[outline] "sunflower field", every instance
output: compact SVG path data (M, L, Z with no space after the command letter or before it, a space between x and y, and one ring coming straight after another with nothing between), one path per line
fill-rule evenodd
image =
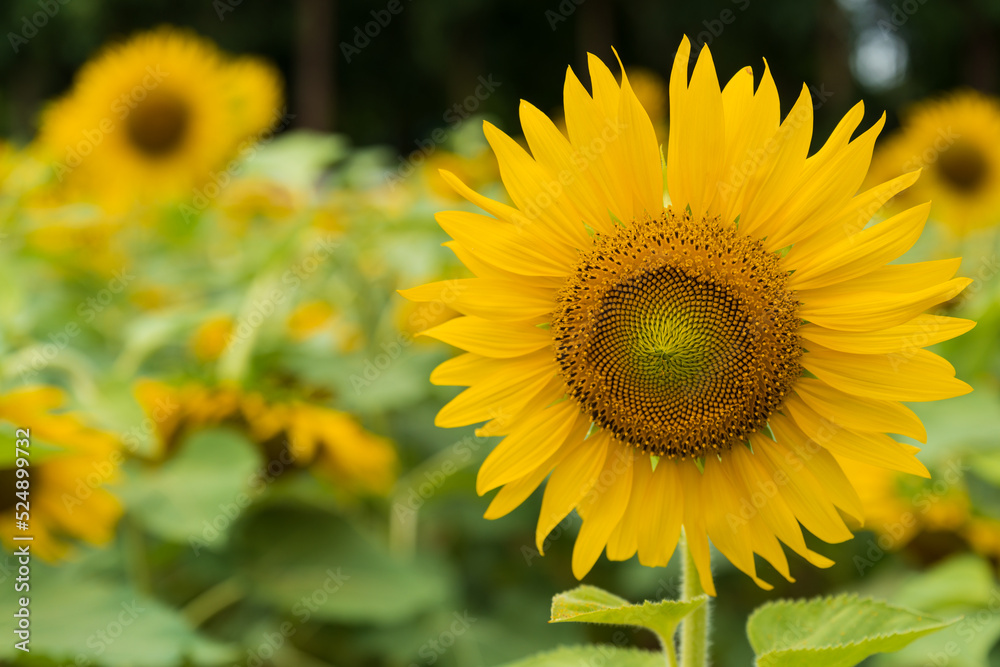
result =
M0 13L0 509L0 664L48 667L994 667L1000 664L1000 6L997 0L622 1L518 0L243 3L239 0L8 0Z

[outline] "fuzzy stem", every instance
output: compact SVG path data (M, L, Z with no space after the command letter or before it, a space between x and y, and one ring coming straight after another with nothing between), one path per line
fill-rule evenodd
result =
M683 619L681 631L681 667L708 667L709 604L707 602ZM686 537L682 535L679 546L683 556L682 575L682 600L689 600L704 594L695 562L687 543Z

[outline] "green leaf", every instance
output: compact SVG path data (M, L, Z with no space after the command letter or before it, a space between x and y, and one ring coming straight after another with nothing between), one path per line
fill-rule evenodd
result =
M880 656L875 664L879 667L907 667L934 663L956 667L984 667L990 663L989 655L1000 636L1000 617L995 613L1000 607L1000 595L996 591L992 565L983 558L969 554L956 556L935 566L929 571L918 576L906 576L901 587L891 595L895 603L941 615L965 614L962 620L940 632L918 640L896 653Z
M251 583L254 597L279 607L302 621L312 618L351 623L401 623L426 610L443 607L452 598L453 584L447 572L431 560L405 560L392 556L382 545L338 516L318 509L284 503L269 506L251 514L234 529L231 546L241 574Z
M557 595L553 598L550 623L571 622L634 626L646 628L657 634L664 643L671 641L678 624L689 614L705 604L709 596L703 595L689 601L666 600L658 602L647 601L639 605L635 605L622 598L594 586L584 585Z
M940 563L925 573L905 579L902 586L891 597L896 604L915 609L927 610L932 613L941 613L946 611L959 613L971 608L986 607L994 598L994 580L991 565L981 557L971 554L960 554Z
M159 601L138 592L126 584L97 577L71 565L57 568L36 561L31 564L32 574L30 585L31 652L65 664L100 665L110 667L170 667L192 662L204 665L231 663L239 657L235 647L227 646L198 634L178 612ZM8 638L0 648L0 656L11 658L21 652L13 649L13 635L15 595L5 596L0 608L4 620L0 623L4 636Z
M873 654L897 651L919 638L947 627L956 621L944 621L879 601L844 595L839 597L769 603L757 609L748 620L747 628L750 642L758 656L757 667L851 667Z
M226 429L212 429L197 433L186 439L179 452L160 467L143 471L121 489L120 494L130 509L150 531L166 539L191 544L193 548L218 548L224 545L229 528L246 509L263 486L263 478L258 475L261 465L259 456L246 438L234 431Z
M579 646L577 647L562 647L554 651L536 655L513 663L507 663L499 667L579 667L583 665L612 665L616 667L663 667L664 661L662 654L634 649L624 649L607 646Z

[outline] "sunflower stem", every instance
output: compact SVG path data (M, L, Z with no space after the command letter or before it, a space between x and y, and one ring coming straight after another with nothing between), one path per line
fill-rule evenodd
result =
M709 604L707 602L683 619L681 630L681 667L708 667ZM704 594L695 562L687 543L686 536L682 534L679 545L682 555L682 600L690 600Z

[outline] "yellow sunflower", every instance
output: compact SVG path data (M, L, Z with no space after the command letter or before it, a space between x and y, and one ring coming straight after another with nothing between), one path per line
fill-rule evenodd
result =
M927 307L954 297L970 280L953 279L959 260L887 266L911 246L922 230L929 207L921 205L869 228L873 205L916 181L914 172L859 193L882 121L850 141L864 114L860 103L848 113L821 149L809 157L813 106L807 87L781 124L776 86L767 67L755 92L753 70L744 67L721 90L710 52L704 47L689 79L690 44L685 38L676 56L669 87L670 126L666 157L670 205L664 206L660 152L652 125L623 73L621 86L600 59L590 56L591 95L570 69L563 90L568 139L536 107L522 101L519 117L531 154L490 123L483 125L513 207L487 199L445 173L452 186L490 215L449 210L436 216L474 278L430 284L403 292L410 300L446 303L463 315L423 333L468 352L439 366L430 378L437 384L469 387L441 410L435 423L448 428L487 421L480 434L505 436L481 466L476 487L480 494L499 488L486 517L497 518L516 508L549 476L537 530L538 548L551 530L574 508L583 520L573 555L573 573L583 578L606 548L608 558L659 566L668 563L683 528L704 589L714 593L708 542L759 583L753 555L758 554L791 579L781 542L819 567L831 562L807 547L800 526L831 544L852 537L840 513L861 520L864 507L838 460L853 459L926 476L913 448L885 434L926 437L920 420L899 401L933 401L969 392L945 360L921 348L969 330L973 322L922 314Z
M268 127L280 111L280 83L271 69L251 59L228 60L212 43L186 31L163 27L108 47L80 70L71 91L44 111L38 140L53 161L55 178L70 198L95 200L111 209L127 208L135 203L195 196L194 188L210 181L238 152L239 143ZM218 176L216 186L227 179Z
M0 520L4 524L3 542L10 550L27 542L11 540L14 534L32 536L31 551L49 562L66 556L73 538L97 545L109 542L122 511L120 504L103 486L117 480L119 466L123 459L120 444L114 436L87 426L77 414L56 411L66 402L63 393L55 387L40 386L21 389L0 396L0 420L5 426L5 440L13 445L14 439L26 437L18 429L27 429L30 444L25 450L29 452L28 531L14 531L16 511L19 515L25 508L16 505L23 500L15 495L15 483L18 479L13 459L0 461Z
M924 169L922 177L913 187L896 197L894 204L903 207L929 200L933 202L932 216L942 221L960 235L972 230L1000 222L1000 100L969 90L954 93L946 97L919 103L905 116L900 130L885 143L876 154L869 179L872 184L878 179L890 178L915 169Z
M218 315L209 318L200 324L189 339L189 347L196 358L203 363L217 360L225 351L233 334L234 322L232 317L228 315Z
M266 456L281 458L289 455L296 467L309 468L333 481L338 488L352 494L386 494L393 487L398 461L392 441L367 431L349 414L301 400L271 400L256 392L246 392L234 386L211 387L194 384L176 387L159 381L146 379L135 384L136 399L156 425L158 445L161 454L172 452L185 434L216 425L229 425L242 430L258 445Z

